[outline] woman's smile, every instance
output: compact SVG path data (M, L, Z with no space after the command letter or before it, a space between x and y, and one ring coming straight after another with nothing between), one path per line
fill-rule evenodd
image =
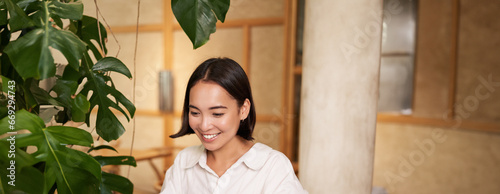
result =
M220 133L212 134L202 134L203 138L203 140L207 142L211 142L215 140L222 132L218 132Z

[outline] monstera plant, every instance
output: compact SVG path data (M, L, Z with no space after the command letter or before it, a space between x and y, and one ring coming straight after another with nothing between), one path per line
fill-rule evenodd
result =
M73 123L84 123L89 126L94 126L99 137L106 141L117 140L126 130L115 114L117 112L129 120L134 117L135 107L114 85L109 73L120 74L132 79L130 71L119 59L107 56L106 42L107 38L106 28L93 17L83 15L83 5L80 1L70 0L0 0L0 73L1 77L0 108L0 193L111 193L115 191L122 193L133 193L133 185L127 178L102 171L104 165L126 165L137 166L132 156L94 156L88 153L101 149L115 149L107 145L95 146L96 139L87 131L80 128ZM210 34L215 32L215 25L218 20L223 22L229 6L229 0L172 0L172 9L181 26L193 43L194 48L198 48L208 41ZM57 107L54 119L49 126L43 115L42 107ZM54 61L54 53L61 53L67 63L57 65ZM40 88L40 81L53 80L54 84L49 88ZM92 111L96 113L95 123L89 119Z

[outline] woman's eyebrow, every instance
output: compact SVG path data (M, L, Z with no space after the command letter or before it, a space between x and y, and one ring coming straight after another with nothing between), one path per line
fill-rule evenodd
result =
M200 110L200 109L193 105L189 105L190 108L194 108L195 109Z
M218 109L227 109L227 107L225 106L220 105L218 106L214 106L209 108L209 110ZM189 105L190 108L195 108L193 109L201 110L199 108L193 105Z
M218 106L210 107L209 110L218 109L222 109L220 108L224 109L227 109L227 107L220 105Z

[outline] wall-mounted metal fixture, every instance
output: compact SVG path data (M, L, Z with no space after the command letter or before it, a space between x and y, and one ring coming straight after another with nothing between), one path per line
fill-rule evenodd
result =
M173 110L173 81L171 72L167 70L163 70L159 72L159 100L160 110L163 112L172 112Z

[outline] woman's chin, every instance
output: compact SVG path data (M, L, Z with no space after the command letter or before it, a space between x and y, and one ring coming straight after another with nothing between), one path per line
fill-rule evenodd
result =
M211 151L215 151L219 149L219 146L215 145L211 143L206 143L204 142L202 143L206 150Z

